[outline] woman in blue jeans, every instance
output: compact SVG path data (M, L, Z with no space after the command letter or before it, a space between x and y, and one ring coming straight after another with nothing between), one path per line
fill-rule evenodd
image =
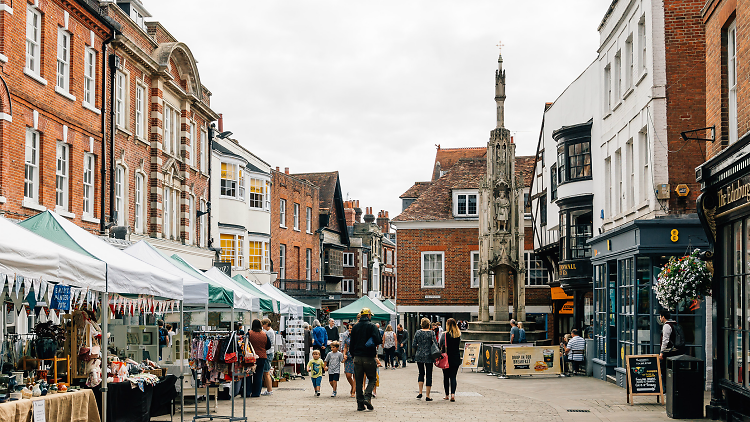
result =
M266 364L267 357L266 353L266 349L268 338L262 330L261 322L257 319L252 321L251 330L248 334L248 340L252 345L255 352L258 357L256 360L255 372L252 379L251 397L259 397L262 389L263 377L263 370Z
M425 401L433 401L430 397L430 392L432 384L432 369L434 365L434 361L431 357L431 350L433 344L437 345L437 341L434 333L430 328L430 321L426 318L421 318L421 329L415 333L412 346L415 351L415 357L414 359L418 366L419 374L418 378L419 392L417 399L422 399L423 386L426 386L426 392Z

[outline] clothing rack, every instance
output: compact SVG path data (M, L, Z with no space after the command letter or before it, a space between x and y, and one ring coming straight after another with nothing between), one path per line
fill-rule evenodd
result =
M230 383L231 405L231 416L210 415L210 406L209 393L210 383L206 381L206 414L202 415L198 413L198 372L197 367L194 374L195 400L195 415L193 419L194 422L199 419L224 419L230 421L247 421L246 412L247 377L244 378L243 403L243 417L235 416L235 376L237 375L235 371L235 363L229 363L230 367L231 379ZM208 330L192 331L192 336L209 335L219 335L237 333L234 331ZM232 311L230 327L234 327L234 312ZM218 390L216 394L218 395Z

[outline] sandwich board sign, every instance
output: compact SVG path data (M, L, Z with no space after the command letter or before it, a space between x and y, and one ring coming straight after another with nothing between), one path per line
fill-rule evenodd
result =
M481 357L482 343L480 342L468 342L464 344L464 349L462 362L461 369L468 368L473 370L478 369Z
M662 385L662 378L661 367L658 354L649 354L647 355L630 355L626 356L627 373L627 402L633 406L633 396L657 396L657 402L664 404L664 395Z

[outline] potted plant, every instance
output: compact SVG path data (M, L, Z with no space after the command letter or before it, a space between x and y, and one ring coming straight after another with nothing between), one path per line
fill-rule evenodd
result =
M661 305L667 309L676 309L680 302L687 300L699 299L711 295L712 272L707 263L700 258L700 250L696 249L691 254L679 258L671 257L658 276L655 292L657 299Z
M55 325L50 321L36 324L33 330L37 337L35 344L36 356L41 359L50 359L55 357L58 347L62 347L65 341L65 329L59 325Z

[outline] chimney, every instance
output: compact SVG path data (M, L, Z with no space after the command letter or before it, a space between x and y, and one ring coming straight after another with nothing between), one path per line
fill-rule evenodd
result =
M276 172L279 172L280 170L279 166L276 166Z
M353 207L353 201L345 201L344 204L344 214L347 228L348 227L353 227L353 226L355 222L355 211Z
M390 232L390 226L389 222L388 213L387 211L382 210L378 213L378 217L376 223L379 227L381 231L381 233L386 234Z
M223 114L220 113L219 115L218 124L218 129L219 133L220 133L224 132L223 127Z
M361 223L362 221L362 211L360 207L359 206L359 200L355 200L353 206L354 206L355 216L355 222L357 223Z
M366 209L366 213L364 217L364 221L367 223L374 223L375 219L375 217L372 213L372 209L371 207L367 207Z
M285 167L285 174L287 174L288 176L289 172L289 167Z

